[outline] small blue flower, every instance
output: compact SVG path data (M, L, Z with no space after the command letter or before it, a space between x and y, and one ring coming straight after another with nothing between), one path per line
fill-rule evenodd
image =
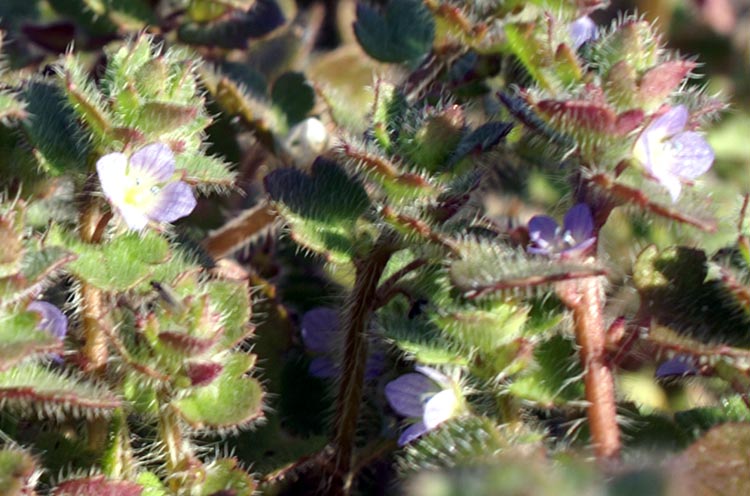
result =
M172 151L166 144L156 143L145 146L129 157L121 153L110 153L100 158L96 165L98 175L104 194L121 215L130 229L141 230L151 221L158 223L172 222L189 214L196 207L196 200L189 185L174 178L175 168L175 160Z
M27 310L37 313L40 318L37 328L50 334L60 340L64 339L66 335L68 322L66 315L54 305L44 301L36 300L27 305Z
M597 32L597 27L593 20L587 16L582 16L568 25L569 34L572 42L572 47L575 51L582 46L586 42L596 38Z
M312 360L309 367L310 374L319 378L333 378L339 376L340 366L336 359L336 351L340 338L340 326L338 312L332 308L322 307L317 307L305 313L302 319L301 334L306 348L317 355ZM385 355L377 350L371 352L368 356L365 373L366 379L373 379L380 376L384 368Z
M678 356L674 358L663 362L657 369L654 375L658 378L675 377L682 377L696 375L698 371L688 356Z
M568 258L582 254L594 244L596 240L592 215L589 206L582 203L574 206L565 214L562 229L552 217L544 216L535 216L529 221L528 228L530 239L529 252L535 254Z
M673 107L655 119L645 128L636 142L633 152L634 157L642 164L647 174L667 189L674 203L679 197L683 183L689 183L710 169L714 160L714 152L704 138L697 132L685 130L689 117L687 108L683 105Z
M385 387L386 398L393 410L400 415L411 419L415 422L403 431L398 440L399 447L404 445L432 430L447 420L456 416L462 409L462 401L456 384L451 379L434 369L423 366L418 366L415 373L406 374L388 383Z

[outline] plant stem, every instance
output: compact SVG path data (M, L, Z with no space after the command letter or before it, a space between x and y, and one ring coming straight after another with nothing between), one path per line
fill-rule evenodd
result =
M589 277L563 284L560 294L563 300L573 313L576 340L579 347L584 374L585 397L589 405L587 412L593 447L597 458L603 462L618 459L621 446L619 428L616 418L616 404L613 374L606 353L606 340L603 313L603 290L600 277Z
M166 456L166 469L170 477L168 481L169 489L178 494L185 484L189 484L195 475L194 470L199 464L192 451L180 426L179 419L173 408L165 403L167 399L161 398L160 402L159 425L158 429L159 441L163 444Z
M355 285L348 302L348 313L344 319L345 343L343 353L343 365L336 405L336 413L334 446L335 450L334 471L330 483L331 494L348 494L350 489L352 458L357 422L362 395L367 357L367 340L366 331L370 316L376 302L377 285L392 253L391 243L378 241L369 258L357 267Z

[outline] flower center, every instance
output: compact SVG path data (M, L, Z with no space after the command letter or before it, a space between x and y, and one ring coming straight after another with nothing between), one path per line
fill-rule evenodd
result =
M130 177L126 176L127 183L125 186L123 200L125 204L133 207L137 207L141 209L148 208L153 205L157 198L161 188L155 182L149 178L145 178L142 176Z

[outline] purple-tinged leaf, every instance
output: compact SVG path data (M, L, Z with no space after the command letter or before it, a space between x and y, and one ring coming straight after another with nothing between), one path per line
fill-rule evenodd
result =
M122 480L116 480L108 479L102 475L88 477L68 480L57 485L53 493L54 496L141 496L144 489L141 485L136 483Z
M664 62L650 69L642 76L639 91L641 99L645 102L662 102L674 91L678 89L682 82L687 76L696 66L694 62L687 60L676 60Z
M215 362L191 362L186 367L186 372L192 386L202 386L210 384L223 370L223 365Z

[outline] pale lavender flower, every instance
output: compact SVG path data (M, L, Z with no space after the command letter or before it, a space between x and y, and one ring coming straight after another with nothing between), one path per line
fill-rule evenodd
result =
M48 333L61 341L66 336L68 323L66 315L54 305L45 301L35 300L27 305L27 310L37 313L41 317L37 327L40 330Z
M683 183L687 183L708 171L712 166L714 159L714 152L704 138L697 132L684 130L689 119L688 110L684 105L677 105L652 121L642 132L635 145L633 155L643 166L647 174L667 189L673 201L678 199Z
M530 253L550 256L571 257L583 253L595 243L594 226L591 211L588 205L582 203L574 206L566 213L562 227L559 226L555 220L547 216L535 216L528 223L530 242L528 249Z
M418 366L415 373L405 374L386 384L385 389L386 398L393 410L400 415L411 419L415 422L403 431L398 440L399 447L404 445L432 430L447 420L457 415L462 407L462 402L454 382L448 377L434 369L423 366Z
M309 370L310 374L319 378L333 378L339 376L340 366L336 358L336 349L340 342L340 325L338 312L332 308L318 307L305 313L302 319L301 334L306 348L317 355L310 362ZM384 367L385 355L378 350L374 350L368 356L366 364L365 375L366 379L374 379L382 373Z
M595 39L597 32L597 27L594 21L589 16L582 16L568 25L568 29L572 44L572 48L576 50L588 41Z
M110 153L100 158L96 165L98 175L104 194L121 215L130 229L141 230L151 221L159 223L172 222L189 214L196 207L196 200L188 183L174 179L175 161L172 151L166 144L156 143L146 146L136 152L129 158L121 153Z

